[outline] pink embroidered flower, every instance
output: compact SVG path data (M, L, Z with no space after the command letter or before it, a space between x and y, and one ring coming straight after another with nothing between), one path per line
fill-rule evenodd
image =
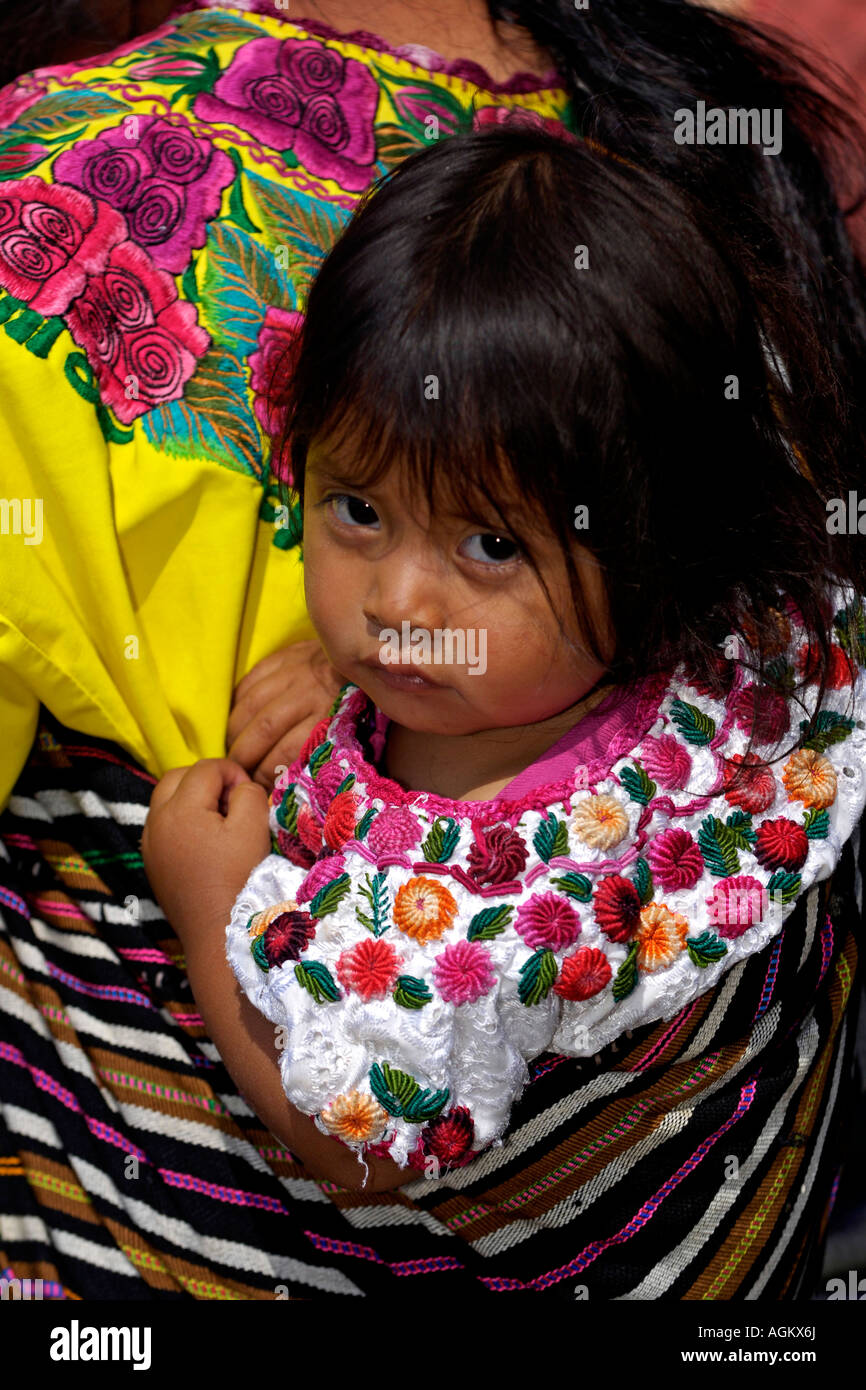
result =
M136 82L170 77L180 80L186 77L200 77L207 70L204 60L198 57L184 57L174 54L166 54L135 63L126 69L126 77Z
M596 948L583 947L573 955L563 960L559 977L553 987L555 993L566 1000L581 1001L592 997L601 992L611 979L612 973L611 967L604 952Z
M252 915L247 924L248 935L253 939L263 934L270 925L280 916L295 911L298 906L297 900L289 899L275 904Z
M497 982L490 954L479 942L463 940L449 945L439 954L433 966L433 978L440 994L445 1001L457 1005L475 1001L491 990Z
M425 131L430 129L427 123L433 118L437 121L436 138L455 134L459 128L461 121L460 113L453 104L447 104L444 96L438 100L440 89L429 86L408 86L400 89L393 94L393 101L401 120L410 126L425 126Z
M786 818L779 818L763 822L757 832L755 854L761 866L772 870L781 869L788 871L798 871L804 864L808 855L809 845L804 827Z
M267 927L261 938L265 956L271 969L277 967L287 961L297 961L316 935L316 924L309 914L303 911L289 911L281 914Z
M661 832L652 842L645 855L654 877L663 890L672 891L693 887L705 871L703 858L692 836L684 829L672 829Z
M848 688L852 683L851 672L845 652L837 643L831 643L830 652L830 661L827 677L827 688L832 689ZM797 664L800 677L810 684L819 684L820 654L818 650L813 651L808 644L801 644L797 654Z
M574 143L576 138L559 120L543 117L537 112L523 108L515 108L504 106L485 105L475 111L472 128L478 130L493 125L503 125L541 129L563 140Z
M317 855L296 836L278 827L277 834L277 845L279 853L296 866L309 869L315 862Z
M750 683L734 696L732 706L737 726L748 734L753 729L755 741L762 744L773 744L789 729L790 713L787 700L781 695L763 688L759 701L757 717L753 713L754 692L756 688L754 683Z
M496 885L516 880L525 867L528 857L527 846L517 831L507 824L499 824L475 833L475 840L469 850L467 871L470 878L479 885Z
M47 152L45 146L32 142L23 142L6 146L0 153L0 174L6 180L16 173L23 175L29 170L44 162Z
M683 789L687 784L691 770L691 757L685 748L676 737L670 734L663 734L657 737L646 737L641 744L641 760L645 771L663 789Z
M243 44L209 93L199 93L194 102L195 116L209 122L222 122L250 133L265 146L281 151L293 150L300 163L312 176L332 179L347 191L364 191L372 180L376 155L373 123L379 98L378 85L366 66L315 40L281 40L265 37Z
M336 970L341 983L348 989L352 989L366 1001L387 996L391 991L403 960L391 944L381 938L364 938L352 947L344 951L337 961Z
M323 830L323 840L330 849L338 849L354 837L355 815L358 803L357 797L350 790L341 793L333 799L325 819Z
M113 249L127 238L126 221L111 208L74 189L48 183L33 174L23 179L0 184L0 286L44 316L63 314L84 289L89 275L102 272Z
M192 250L205 245L208 222L219 214L223 191L235 179L235 167L230 157L203 138L196 138L186 124L178 125L158 116L136 115L136 139L130 139L127 122L90 140L80 140L58 157L52 169L56 183L71 185L125 214L129 240L147 250L155 266L180 275L189 263Z
M560 895L554 892L546 892L532 897L518 909L515 930L532 949L548 948L554 951L562 950L573 944L581 930L578 915L568 902Z
M685 949L685 942L688 931L688 923L685 918L669 909L666 904L651 903L641 910L637 934L638 943L637 964L639 969L651 973L670 966Z
M320 814L325 816L335 797L338 788L349 774L348 769L342 766L336 757L332 757L320 767L316 775L312 794L316 807Z
M633 937L639 923L641 906L638 891L631 881L619 875L608 875L603 878L596 888L594 896L594 908L596 919L602 931L611 942L623 942Z
M254 412L267 436L275 437L290 401L291 386L301 344L301 333L305 319L302 313L268 305L258 334L256 350L248 358L251 373L250 384L254 394ZM273 473L291 485L286 456L281 473L273 463ZM325 732L318 741L323 741L330 721L326 719L320 722L324 725Z
M768 903L768 896L765 886L756 878L746 874L721 880L714 886L713 893L706 901L709 908L710 921L717 927L719 935L728 939L735 939L750 927L763 919Z
M297 824L297 835L302 843L315 854L319 853L323 846L322 831L321 823L315 817L308 805L303 805L298 809Z
M372 822L367 837L367 843L376 856L394 853L400 853L420 844L422 837L421 827L417 818L406 806L384 809Z
M45 97L46 91L27 89L17 82L11 83L0 91L0 129L6 130L6 127L10 126L31 106ZM47 153L43 149L43 156Z
M320 890L343 873L345 865L344 857L338 853L315 862L297 890L297 898L299 902L311 901Z
M786 788L789 800L800 800L805 806L821 809L829 807L835 801L837 793L837 776L831 761L813 749L800 749L793 753L787 761L783 773L783 782Z
M746 757L740 754L733 755L725 766L724 775L724 794L728 803L754 815L766 811L775 800L777 788L772 769L756 765L761 761L753 751Z
M628 817L616 797L606 793L600 796L588 796L575 807L572 823L578 836L593 849L611 849L628 835Z
M124 425L161 404L181 397L185 386L211 342L209 335L198 325L195 305L179 300L173 278L153 265L148 255L130 240L114 247L103 272L91 275L83 293L76 299L65 318L74 339L83 348L93 368L103 402L110 407Z

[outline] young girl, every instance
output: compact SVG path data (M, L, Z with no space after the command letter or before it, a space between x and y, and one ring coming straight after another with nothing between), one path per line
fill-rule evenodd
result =
M820 344L796 331L797 279L763 282L743 240L717 236L704 211L660 179L592 147L535 130L501 129L448 140L406 164L362 206L314 282L294 372L288 426L292 482L303 498L306 603L327 656L348 682L292 767L278 774L266 830L262 792L229 762L169 774L156 791L143 845L149 876L185 947L194 990L229 1067L261 1117L317 1170L357 1185L345 1162L332 1165L335 1139L383 1187L464 1164L505 1135L531 1060L546 1052L587 1058L633 1029L676 1014L773 941L805 893L831 875L864 807L865 565L856 539L827 530L828 498L845 496L854 473L817 449L814 422L827 410ZM219 939L227 918L228 960L256 1014L238 1005ZM815 400L795 395L810 370ZM484 671L465 657L484 648ZM276 1061L289 1103L275 1091Z

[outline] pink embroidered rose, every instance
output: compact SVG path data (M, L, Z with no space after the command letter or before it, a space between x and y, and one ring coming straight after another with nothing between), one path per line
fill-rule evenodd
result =
M203 138L196 138L186 124L176 125L158 116L135 116L137 139L128 138L129 128L125 123L90 140L80 141L59 156L52 169L57 183L72 185L112 206L126 216L129 239L148 250L155 265L178 275L189 265L191 250L205 245L208 222L219 214L223 191L235 179L235 166L228 155Z
M272 438L277 435L284 412L288 409L291 384L300 347L300 337L305 315L275 306L268 306L258 336L256 349L248 359L251 375L250 384L254 394L254 412L265 433ZM291 485L289 458L287 450L283 457L272 461L271 466L274 476Z
M299 903L312 900L321 889L338 877L344 872L345 862L342 855L336 854L318 861L314 864L296 892L296 898Z
M367 842L372 852L378 856L393 853L400 853L421 843L422 835L421 827L417 818L407 807L395 807L383 810L372 822L367 837Z
M739 875L721 881L715 885L712 895L706 899L710 920L717 928L719 935L728 939L734 939L742 935L748 928L762 920L768 904L768 894L763 884L755 876Z
M657 737L646 737L641 744L641 760L645 771L663 789L681 789L686 787L691 770L691 757L680 741L671 734L663 734Z
M83 348L93 369L103 402L110 407L124 425L161 404L178 399L210 343L210 336L198 325L195 305L179 299L173 278L155 266L147 254L129 240L113 247L103 272L91 275L84 291L73 304L65 318L74 339Z
M703 858L692 836L684 829L672 829L661 832L652 842L645 853L654 877L662 889L671 891L693 887L704 872Z
M732 805L752 814L756 814L766 811L774 802L777 792L776 782L772 769L766 766L759 766L760 760L753 751L746 757L740 754L733 754L724 768L724 798Z
M573 944L581 930L578 915L568 902L560 895L554 892L546 892L532 897L518 909L515 929L531 949L548 948L554 951L562 950Z
M365 938L341 954L336 965L337 975L343 985L357 993L366 1001L375 998L383 998L390 993L399 972L403 959L389 942L383 939Z
M564 958L559 976L553 987L555 994L569 1001L582 1001L592 997L601 992L611 979L612 969L604 953L600 949L583 947L572 956Z
M562 122L553 118L543 117L537 112L523 108L515 108L504 106L486 105L475 111L472 129L483 129L492 125L503 125L532 128L542 130L565 141L575 142L576 138Z
M515 880L524 869L528 858L528 850L521 836L510 825L500 824L475 833L475 841L469 850L467 871L470 878L479 885L501 884Z
M462 940L447 946L436 958L432 972L437 989L444 1000L455 1005L474 1002L492 989L497 982L490 954L479 942Z
M195 116L210 122L224 122L246 131L272 150L293 151L300 163L313 176L331 179L348 191L363 191L374 177L375 145L373 122L379 98L378 84L364 65L315 40L276 39L264 37L242 45L215 84L212 93L200 93L194 101Z
M110 207L70 188L49 184L33 174L25 179L0 183L0 285L36 312L46 316L63 314L84 289L88 276L102 272L113 249L128 236L124 219Z

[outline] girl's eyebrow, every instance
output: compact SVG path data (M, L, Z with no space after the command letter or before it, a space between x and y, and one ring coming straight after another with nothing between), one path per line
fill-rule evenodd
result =
M324 458L320 455L308 457L307 469L315 474L317 479L322 483L339 486L349 486L357 488L358 484L355 478L348 473L339 471L339 465L330 458Z

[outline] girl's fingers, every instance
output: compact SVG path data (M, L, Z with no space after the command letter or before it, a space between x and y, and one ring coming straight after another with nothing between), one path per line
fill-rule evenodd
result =
M171 799L180 783L189 771L188 767L169 769L157 784L152 794L149 806L149 814Z
M252 689L264 678L286 668L309 660L313 649L319 647L318 641L306 640L279 650L262 659L244 676L235 689L232 704L233 709L246 698Z
M234 762L227 758L201 760L188 770L175 792L175 800L180 810L210 810L218 812L225 792L236 785L250 780L244 769Z
M292 764L298 756L307 737L319 720L319 714L313 714L300 722L282 738L275 745L261 761L252 776L256 784L264 788L270 795L273 791L279 769L286 768Z
M268 759L269 752L291 737L300 723L311 718L315 721L310 690L286 690L282 685L262 704L235 736L229 747L229 756L251 772Z
M255 825L257 817L260 822L264 838L269 848L270 842L270 833L268 827L269 806L267 793L261 786L252 781L234 785L229 789L226 800L227 808L226 822L231 826L242 821L247 829L251 824Z

